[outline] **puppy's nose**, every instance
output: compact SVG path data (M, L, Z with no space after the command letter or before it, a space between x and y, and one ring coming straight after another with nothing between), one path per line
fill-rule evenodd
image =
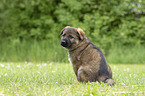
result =
M67 46L67 41L63 39L62 41L61 39L61 45L65 47Z
M66 40L62 40L61 43L62 44L66 44Z

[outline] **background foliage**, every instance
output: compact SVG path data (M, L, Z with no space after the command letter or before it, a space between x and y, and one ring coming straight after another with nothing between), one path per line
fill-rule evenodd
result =
M145 1L143 0L106 0L1 0L0 3L0 43L7 41L14 43L19 43L27 41L34 41L32 40L38 41L47 40L51 44L55 46L59 46L59 38L58 33L66 26L80 27L85 31L87 36L107 54L109 49L113 46L117 44L122 46L135 45L145 45Z

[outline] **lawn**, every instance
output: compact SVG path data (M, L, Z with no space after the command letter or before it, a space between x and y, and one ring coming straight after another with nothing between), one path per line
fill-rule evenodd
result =
M113 72L113 77L116 83L114 86L109 86L105 84L104 83L100 84L96 82L92 83L85 83L87 84L82 83L78 83L75 77L71 64L55 63L51 62L43 63L34 63L26 62L24 63L0 63L0 95L28 95L33 96L31 95L37 96L35 95L46 96L97 96L113 96L111 95L119 96L123 96L121 95L128 96L145 96L145 65L141 64L110 64L111 67Z

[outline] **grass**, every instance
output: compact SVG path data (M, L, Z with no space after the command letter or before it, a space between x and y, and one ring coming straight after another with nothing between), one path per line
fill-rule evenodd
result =
M24 61L31 62L45 62L49 61L58 62L63 62L68 63L68 56L67 51L62 48L59 43L61 41L50 41L46 40L40 41L24 41L20 42L19 40L15 40L13 41L8 41L0 42L1 43L0 50L0 62L26 62ZM108 56L105 55L108 62L112 64L145 64L145 46L141 45L135 46L116 46L114 45L109 51L109 52ZM51 43L54 42L56 43Z
M143 46L137 45L139 46L122 46L118 45L120 46L114 46L110 49L110 53L107 57L107 61L114 64L118 63L123 64L145 64L145 46L141 45Z
M47 40L39 41L33 41L25 42L27 41L20 42L19 40L15 40L13 41L9 41L1 42L0 50L0 62L26 62L24 61L31 62L45 62L49 61L58 62L63 62L68 63L68 58L67 51L62 48L59 43L61 41L51 41L51 42ZM105 55L108 62L112 64L145 64L145 50L145 46L141 45L135 46L123 46L119 45L119 46L114 45L109 51L109 52L108 56ZM56 43L51 43L54 42Z
M14 40L16 41L8 41L10 42L6 41L2 42L0 48L1 52L0 50L0 62L26 62L24 61L31 62L43 62L52 61L57 62L55 61L60 62L60 61L62 62L66 62L67 60L67 54L65 50L60 46L59 42L53 43L49 43L51 42L47 40L39 41L34 40L32 41L24 41L20 42L19 40ZM63 58L62 56L63 54Z
M114 86L109 86L105 84L104 83L100 84L96 82L92 83L85 83L87 84L82 83L78 83L75 77L71 64L59 63L48 62L46 63L34 63L26 62L24 63L0 63L0 95L18 95L39 96L37 95L46 96L107 96L144 96L145 94L145 65L138 64L130 65L121 64L119 65L110 64L111 67L113 71L113 77L116 83Z

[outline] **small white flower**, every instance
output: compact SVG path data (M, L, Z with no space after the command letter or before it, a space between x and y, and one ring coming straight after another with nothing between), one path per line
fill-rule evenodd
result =
M33 64L30 62L28 62L28 64Z
M40 65L39 64L35 65L39 67Z
M115 68L116 68L116 66L112 66Z
M53 74L55 71L52 71Z
M45 64L44 62L43 66L47 66L46 62Z
M7 76L7 74L6 72L4 76Z
M93 94L90 94L90 96L93 96Z
M40 68L42 68L42 65L40 64L35 65Z
M2 64L0 64L1 67L4 67L4 65Z
M52 62L51 61L49 65L52 65L54 63Z
M19 68L22 66L18 65L16 66Z

